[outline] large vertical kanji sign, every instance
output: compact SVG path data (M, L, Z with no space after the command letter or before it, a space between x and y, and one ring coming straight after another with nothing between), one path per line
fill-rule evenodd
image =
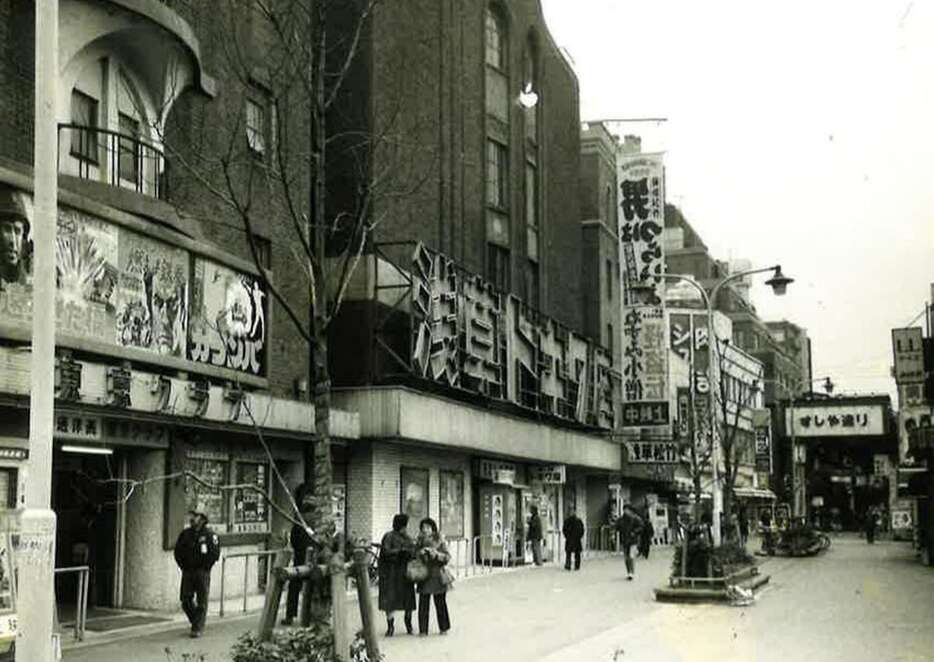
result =
M619 155L617 177L620 220L619 251L624 266L622 343L623 401L623 425L627 427L669 425L670 419L667 380L668 334L664 309L664 256L662 242L664 215L663 162L660 154Z
M664 192L663 159L661 154L619 155L617 172L620 230L620 252L624 265L624 304L628 306L636 304L662 306L664 302L664 257L662 237L664 226ZM632 287L638 284L653 286L653 291L633 296Z

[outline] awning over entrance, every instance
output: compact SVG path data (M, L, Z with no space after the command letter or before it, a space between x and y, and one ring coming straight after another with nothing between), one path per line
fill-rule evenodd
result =
M747 487L736 487L734 491L735 496L739 498L755 499L772 500L776 500L776 495L771 490Z

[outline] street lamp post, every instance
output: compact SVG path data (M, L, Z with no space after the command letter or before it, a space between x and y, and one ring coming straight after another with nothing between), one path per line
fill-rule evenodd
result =
M749 276L773 271L773 276L766 283L771 286L776 295L784 295L788 284L794 281L782 273L780 264L765 268L753 269L730 274L716 283L708 294L705 288L691 276L665 273L656 275L664 279L684 281L691 285L700 293L705 305L707 317L708 347L709 357L707 369L708 388L712 389L716 379L715 352L718 351L713 318L714 306L718 294L723 286ZM721 543L720 517L722 512L722 502L723 496L720 484L719 464L720 460L719 437L717 433L716 398L712 391L708 397L708 411L710 434L712 477L712 532L714 545L718 547ZM629 289L638 291L643 290L654 290L654 286L644 281Z

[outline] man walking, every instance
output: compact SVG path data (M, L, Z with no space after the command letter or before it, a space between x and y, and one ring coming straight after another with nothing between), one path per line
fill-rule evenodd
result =
M583 523L576 515L575 508L570 508L564 522L562 531L565 538L565 550L566 556L565 569L571 571L571 557L574 556L574 571L580 570L582 547L582 539L584 535L584 527Z
M195 638L201 637L204 631L210 587L211 568L219 558L220 548L218 537L208 526L208 517L203 513L189 511L189 526L182 531L177 540L174 551L175 559L182 572L180 595L182 607L191 625L190 637Z
M537 566L542 566L542 550L541 546L542 538L542 526L537 507L531 505L530 510L531 515L529 519L527 537L531 544L534 564Z
M617 519L616 526L624 554L627 573L627 580L633 580L634 574L634 561L632 553L632 549L634 545L638 545L642 528L642 520L631 505L628 502L624 507L622 515Z

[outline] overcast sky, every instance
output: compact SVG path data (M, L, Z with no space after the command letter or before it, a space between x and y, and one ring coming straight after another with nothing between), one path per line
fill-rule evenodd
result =
M922 311L934 277L934 0L791 1L775 2L668 0L541 0L552 35L571 57L580 82L581 119L667 117L665 125L628 124L619 131L643 134L643 148L666 150L667 199L679 206L718 259L749 258L756 267L780 262L795 282L782 299L761 285L752 291L755 305L765 319L786 318L807 328L813 343L815 377L830 375L843 392L895 392L889 372L892 363L891 328L906 325Z

